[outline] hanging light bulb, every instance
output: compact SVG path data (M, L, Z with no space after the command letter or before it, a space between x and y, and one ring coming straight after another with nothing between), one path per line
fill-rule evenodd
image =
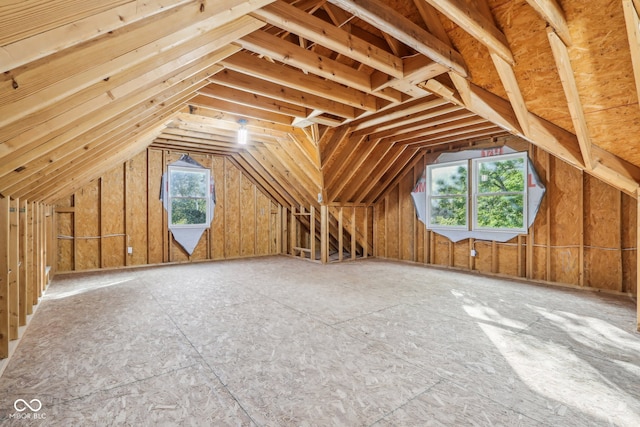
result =
M243 119L242 119L237 122L240 124L240 128L238 130L237 138L238 144L244 145L247 143L248 139L248 130L246 127L247 120Z

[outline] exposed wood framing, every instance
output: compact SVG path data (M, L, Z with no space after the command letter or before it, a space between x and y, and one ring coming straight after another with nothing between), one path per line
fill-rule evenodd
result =
M636 91L639 100L640 98L640 19L638 9L638 5L636 1L628 0L622 0L623 7L630 52L633 68Z
M513 55L508 45L506 38L502 32L495 27L494 23L487 18L471 4L460 0L425 0L439 11L468 32L475 38L488 48L510 64L514 63Z
M571 46L572 43L569 28L567 24L563 10L555 0L527 0L527 3L538 12L543 19L549 24L558 35L566 46Z
M329 2L336 5L381 29L390 35L447 68L463 76L467 77L467 69L460 54L426 31L401 15L392 8L377 0L329 0Z
M582 155L583 163L587 171L592 170L594 166L592 157L591 148L592 144L587 125L582 104L579 97L579 93L570 61L569 54L567 47L557 34L551 28L547 28L547 33L552 49L560 77L565 93L574 126L576 130L576 136L579 143Z
M0 198L0 358L7 358L9 354L10 328L10 287L9 285L10 275L10 200L8 197Z

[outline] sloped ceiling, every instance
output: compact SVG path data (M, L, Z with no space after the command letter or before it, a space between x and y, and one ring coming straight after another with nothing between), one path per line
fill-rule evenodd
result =
M426 151L513 133L635 197L640 177L640 113L637 86L640 79L640 32L637 0L404 0L224 0L208 1L164 0L16 0L0 3L0 180L0 195L52 203L151 145L182 152L225 154L281 204L318 205L318 201L373 204L403 169ZM246 121L251 142L241 147L235 137L241 121Z

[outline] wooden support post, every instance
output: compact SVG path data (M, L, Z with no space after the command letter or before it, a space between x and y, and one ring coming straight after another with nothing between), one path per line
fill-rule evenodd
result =
M551 197L547 194L547 198L546 223L547 224L546 231L546 254L545 258L546 264L545 276L545 280L552 281L551 273L551 210L552 204L549 199ZM551 186L551 169L555 163L553 160L555 158L545 151L545 156L547 160L547 167L545 175L545 182L547 186Z
M342 205L339 209L338 218L338 259L340 262L343 261L343 208Z
M10 231L9 214L10 202L8 197L0 198L0 358L7 358L9 355L9 286L9 241Z
M523 260L524 259L523 254L523 237L522 235L518 235L517 240L517 271L518 277L523 277L524 273Z
M287 214L287 210L283 205L282 209L281 224L281 244L280 253L285 255L288 251L287 245L288 239L288 227Z
M19 326L25 326L26 324L28 307L29 306L27 292L28 287L27 274L27 251L28 247L27 216L27 209L28 203L25 201L21 201L19 205L19 289Z
M431 231L429 234L430 245L429 258L429 263L434 265L435 261L435 233Z
M99 268L103 268L106 264L104 259L105 255L105 251L104 248L105 244L104 237L106 233L105 229L107 221L102 219L104 215L113 214L105 209L106 205L104 202L104 181L102 177L98 179L98 203L99 215L97 215L98 227L99 232L98 249L98 264Z
M39 206L39 239L38 243L39 247L38 254L39 252L39 263L38 267L40 276L39 291L39 296L42 296L46 286L45 261L45 241L46 237L45 232L45 207L42 203Z
M296 240L296 220L295 216L296 214L296 210L295 206L291 206L290 231L289 229L290 235L290 254L295 257L295 249L293 248L297 247Z
M315 207L312 205L310 208L310 260L316 260L316 239L315 235L316 231L315 216Z
M30 266L30 270L31 280L30 284L32 305L37 305L39 294L38 290L39 284L38 265L37 261L38 253L37 238L38 232L37 223L38 221L37 216L38 204L34 202L31 207L30 213L31 223L31 236L30 259L31 259Z
M378 228L377 224L378 224L380 220L380 216L379 209L376 208L375 204L372 209L373 209L373 219L372 223L373 231L372 229L373 245L373 256L376 257L380 256L380 246L378 241L379 235Z
M12 341L18 338L19 320L19 232L18 228L19 216L19 200L15 199L10 201L10 209L9 220L10 224L9 249L9 295L10 325L9 336Z
M299 238L296 240L298 241L300 246L299 245L300 251L299 249L300 254L299 254L301 258L305 258L306 257L303 244L304 233L303 232L302 226L301 225L298 229L299 233ZM305 206L300 206L299 215L301 217L306 215L306 211L304 207Z
M580 187L579 210L580 214L579 233L579 286L585 286L585 273L584 240L584 226L585 222L584 213L584 201L585 195L584 190L584 186L585 174L581 169L580 174L581 177L580 182Z
M369 207L365 205L364 212L364 229L363 234L364 232L363 245L363 258L367 258L368 256L368 250L369 238L368 240L369 232Z
M636 242L636 257L637 261L636 272L636 294L637 316L637 330L640 331L640 189L638 189L637 200L637 219ZM1 265L1 258L0 263Z
M351 259L354 260L356 259L356 245L357 241L356 234L356 207L352 207L351 229Z
M37 299L34 300L34 273L33 269L34 257L34 208L33 210L34 203L27 203L26 230L27 237L26 242L25 269L26 271L26 287L27 315L33 314L33 306L37 303Z
M387 221L389 209L388 196L384 198L384 257L388 259L388 219Z
M283 207L278 204L277 207L276 221L275 240L275 253L279 254L283 253L282 246L282 217Z
M475 256L471 254L474 249L475 239L473 238L469 238L469 271L473 271L475 267Z
M493 273L497 273L499 269L498 260L498 250L497 243L496 241L492 241L491 252L491 272Z
M454 257L455 253L455 244L451 241L449 241L448 244L448 257L449 267L453 267L455 265L455 261Z
M533 277L534 252L535 232L534 233L535 227L531 226L528 230L528 234L526 240L526 251L525 255L526 273L526 279L532 279ZM531 143L529 149L529 156L531 161L535 163L536 155L535 157L536 149Z
M329 236L328 215L328 206L323 204L321 207L321 232L320 230L321 237L321 255L320 259L322 264L327 264L328 262L329 244L328 240Z

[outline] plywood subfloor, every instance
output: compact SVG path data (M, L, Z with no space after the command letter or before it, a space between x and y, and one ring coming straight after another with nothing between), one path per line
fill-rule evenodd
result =
M499 280L372 259L325 265L282 256L255 259L160 267L152 269L55 278L0 381L0 421L8 424L16 422L15 400L41 400L45 425L203 425L328 426L522 425L531 426L640 425L640 335L634 332L636 307L626 298Z

